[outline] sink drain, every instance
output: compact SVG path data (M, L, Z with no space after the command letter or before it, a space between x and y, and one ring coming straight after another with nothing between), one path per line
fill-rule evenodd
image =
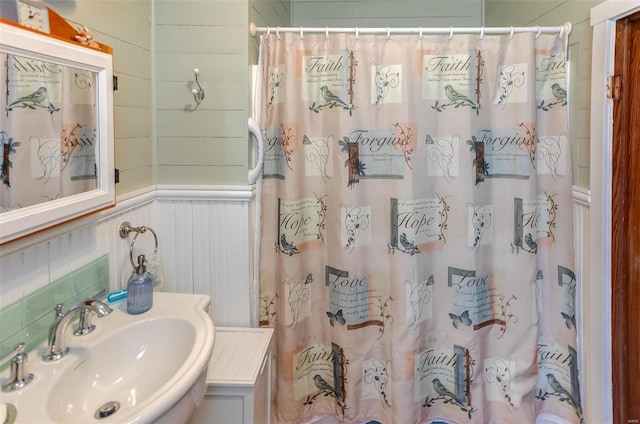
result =
M109 401L103 405L97 410L95 414L95 418L100 419L108 417L118 411L120 407L120 403L115 401Z

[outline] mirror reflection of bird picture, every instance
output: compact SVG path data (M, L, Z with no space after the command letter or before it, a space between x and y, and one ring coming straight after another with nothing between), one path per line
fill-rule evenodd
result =
M40 104L47 99L47 91L45 87L40 87L34 92L26 96L20 97L16 100L11 103L7 106L7 110L10 111L16 107L23 108L36 109L37 106L44 107Z

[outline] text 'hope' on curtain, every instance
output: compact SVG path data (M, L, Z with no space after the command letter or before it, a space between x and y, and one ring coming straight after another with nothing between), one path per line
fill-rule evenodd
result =
M277 385L273 418L280 423L296 423L325 412L344 422L418 423L437 419L465 423L530 423L543 414L576 423L582 420L577 370L570 150L567 114L565 39L556 34L462 35L449 36L314 34L262 35L260 117L265 143L260 264L260 324L276 328Z

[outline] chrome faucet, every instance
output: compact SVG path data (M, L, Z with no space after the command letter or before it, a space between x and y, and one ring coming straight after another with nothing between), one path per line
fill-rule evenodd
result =
M85 315L89 311L94 311L99 318L109 315L112 311L111 307L100 301L92 299L87 299L72 308L64 314L62 312L62 304L56 305L55 309L56 317L50 329L47 353L42 358L45 362L55 361L63 357L69 350L64 340L64 334L71 320L77 312Z

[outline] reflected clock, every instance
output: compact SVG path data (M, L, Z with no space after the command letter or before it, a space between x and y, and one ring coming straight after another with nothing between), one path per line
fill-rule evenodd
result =
M18 23L24 26L44 32L49 33L50 31L49 16L49 10L46 4L37 0L15 0L16 2Z

